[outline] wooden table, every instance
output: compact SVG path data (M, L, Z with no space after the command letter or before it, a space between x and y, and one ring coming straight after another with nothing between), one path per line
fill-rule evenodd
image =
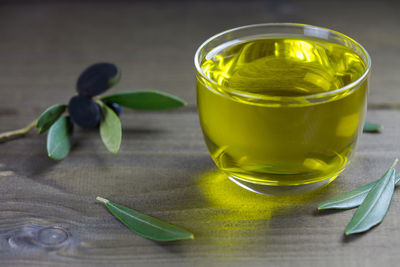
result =
M395 194L390 211L382 224L367 234L349 238L343 237L343 231L354 211L316 213L317 203L347 190L377 179L400 153L400 97L400 34L399 3L379 1L312 1L142 1L0 1L0 132L21 127L37 117L47 107L56 103L65 103L73 95L76 78L87 65L100 61L115 62L123 71L122 81L112 92L136 89L159 89L187 99L189 105L181 110L162 112L136 112L125 110L122 116L123 140L120 152L115 156L105 150L97 132L76 130L73 152L63 161L57 162L48 158L45 149L45 137L32 133L26 137L0 145L0 266L9 266L307 266L395 266L400 259L400 194ZM240 25L279 21L294 21L329 27L348 34L365 45L373 60L368 119L382 123L385 128L382 134L365 134L361 137L354 160L345 172L327 188L302 197L268 197L254 194L238 187L217 172L203 142L196 111L195 98L193 56L196 48L212 34ZM132 233L111 215L104 206L94 201L98 195L191 230L195 235L195 240L169 243L153 242Z

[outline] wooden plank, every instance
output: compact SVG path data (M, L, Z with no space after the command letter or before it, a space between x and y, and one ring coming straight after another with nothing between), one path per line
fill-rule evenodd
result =
M317 266L323 262L325 266L336 266L343 263L349 266L375 266L380 263L389 265L400 259L397 248L400 244L399 216L396 210L400 208L400 196L395 195L391 209L383 224L366 235L350 238L343 238L343 229L352 216L352 211L317 214L316 209L317 203L344 191L369 182L379 177L399 153L399 142L397 136L400 126L390 122L400 120L400 114L396 111L370 111L369 119L382 122L385 128L382 134L364 134L360 141L355 158L343 175L327 188L302 197L269 197L253 194L235 185L215 170L202 139L196 112L170 112L164 113L126 112L123 116L124 132L121 153L114 155L107 152L103 147L96 131L77 131L75 148L68 158L60 162L55 162L47 158L44 148L44 137L32 133L25 138L0 145L0 195L1 207L0 218L1 262L6 265L23 264L62 266L67 264L84 265L120 265L139 264L145 266L165 265L170 266L200 265L209 264L222 266L248 264L256 266L270 263L279 266ZM144 239L132 233L107 212L102 205L95 202L97 194L189 229L195 233L196 240L170 243L158 243ZM13 126L30 116L17 115L0 118L0 130L5 130L5 125Z

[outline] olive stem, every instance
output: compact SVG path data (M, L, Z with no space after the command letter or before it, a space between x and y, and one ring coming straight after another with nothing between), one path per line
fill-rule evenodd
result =
M20 129L9 131L2 133L0 133L0 143L9 141L13 139L21 137L27 134L28 133L36 126L37 120L35 120L31 122L31 123L24 127Z
M96 199L98 201L105 204L109 203L109 200L106 199L99 196L97 196Z

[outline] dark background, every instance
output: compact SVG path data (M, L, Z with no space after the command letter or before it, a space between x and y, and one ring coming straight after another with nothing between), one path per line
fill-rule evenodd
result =
M158 89L173 93L188 100L190 105L194 105L195 101L193 56L198 46L210 36L229 28L256 23L279 22L297 22L326 27L342 32L363 44L372 57L373 67L370 104L396 103L400 69L396 55L400 54L400 20L398 15L400 4L394 1L248 1L0 1L0 57L2 61L0 72L0 98L7 98L2 107L12 108L17 103L29 98L29 107L37 107L38 111L55 102L65 101L74 91L75 80L81 71L89 64L100 61L110 61L120 66L124 74L120 84L115 90L138 89ZM42 97L46 94L46 102Z

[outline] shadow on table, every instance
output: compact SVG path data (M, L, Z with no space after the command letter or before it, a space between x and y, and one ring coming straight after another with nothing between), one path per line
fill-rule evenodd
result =
M166 132L167 131L162 129L142 128L128 128L124 127L122 133L123 131L123 135L128 138L133 137L143 137L149 135L153 136L151 137L153 138L158 135L162 134Z
M245 213L246 218L270 218L264 214L269 213L279 215L285 215L302 210L308 204L313 203L317 203L320 199L324 198L328 191L332 191L335 186L334 184L328 187L324 187L308 193L283 196L274 196L258 194L247 190L235 184L221 171L212 171L202 175L197 184L198 189L206 200L213 206L228 209L235 213L240 211ZM261 213L265 215L258 215Z
M21 175L28 176L26 177L36 176L41 174L55 166L58 162L48 157L44 150L43 153L37 154L31 154L27 153L23 155L8 155L2 159L2 163L9 169Z
M188 224L195 230L196 241L213 247L217 253L241 254L255 246L265 246L273 240L280 231L300 229L306 227L304 218L310 215L320 201L326 198L326 195L335 190L336 184L305 194L285 196L272 196L257 194L242 188L231 181L222 171L213 170L202 174L196 178L196 197L202 207L198 207L198 212L194 213Z

